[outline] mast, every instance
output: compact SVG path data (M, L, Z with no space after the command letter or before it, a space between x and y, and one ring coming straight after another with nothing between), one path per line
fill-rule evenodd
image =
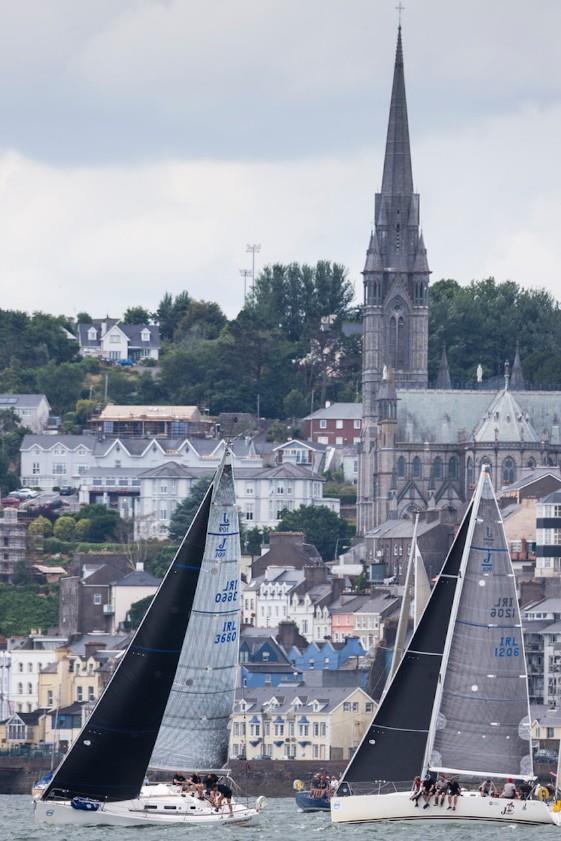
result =
M398 667L404 652L406 645L408 625L411 611L413 587L413 578L415 573L416 551L416 539L419 515L416 513L415 518L412 539L409 553L408 562L401 607L395 641L390 671L388 677L388 686L391 681Z

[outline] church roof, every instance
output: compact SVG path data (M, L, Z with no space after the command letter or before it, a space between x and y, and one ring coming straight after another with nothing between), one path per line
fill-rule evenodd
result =
M521 408L511 391L506 386L496 397L490 405L484 417L475 431L474 437L476 442L480 443L505 442L539 442L539 437L529 420L529 416Z
M377 233L372 232L368 250L367 251L367 256L364 269L364 272L383 272L384 270L383 260L380 251Z
M413 193L413 183L406 99L401 31L401 25L398 32L389 118L381 194L386 195L409 195Z

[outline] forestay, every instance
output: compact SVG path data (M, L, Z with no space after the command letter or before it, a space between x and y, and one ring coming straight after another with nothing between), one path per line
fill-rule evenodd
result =
M211 505L206 543L197 590L174 681L150 765L155 768L192 770L221 768L226 761L228 746L228 721L233 708L238 658L240 614L240 540L231 464L225 464L221 477L217 477Z
M526 776L533 773L529 737L529 711L526 669L520 616L514 576L501 518L488 472L482 474L474 502L471 536L462 563L462 579L456 617L450 629L449 653L446 661L439 708L435 710L433 739L430 767L435 770L443 769L488 776Z

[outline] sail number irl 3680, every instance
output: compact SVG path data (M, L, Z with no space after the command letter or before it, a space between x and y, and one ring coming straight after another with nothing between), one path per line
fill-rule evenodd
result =
M228 620L223 623L222 631L215 635L214 644L221 644L235 641L237 637L237 628L235 620Z
M237 601L237 595L238 579L233 579L228 581L227 581L223 589L215 594L215 603L217 604Z

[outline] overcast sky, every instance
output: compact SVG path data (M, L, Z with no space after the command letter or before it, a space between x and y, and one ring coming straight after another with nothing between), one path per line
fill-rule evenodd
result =
M0 0L0 307L68 313L87 309L93 315L119 315L131 303L154 309L166 290L218 301L231 317L243 303L239 269L249 267L246 242L262 243L258 264L330 258L346 264L358 291L372 217L374 193L380 184L396 36L396 0L27 0ZM421 196L421 215L433 280L446 276L464 282L491 274L530 286L544 286L561 298L561 169L559 165L561 128L560 0L470 0L469 4L438 0L408 0L403 17L403 38L415 185Z

